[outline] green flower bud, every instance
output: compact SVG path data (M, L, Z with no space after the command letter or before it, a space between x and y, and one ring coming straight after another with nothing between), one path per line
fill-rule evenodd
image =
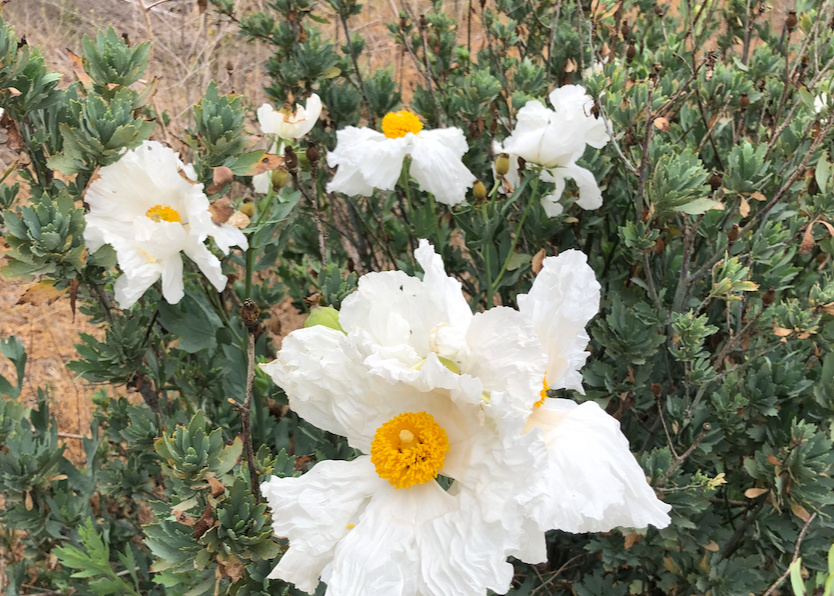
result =
M285 186L289 178L289 174L287 170L283 168L278 168L272 172L271 176L271 180L272 184L274 190L279 190Z
M510 161L508 153L502 153L495 159L495 167L496 173L500 176L506 175L509 171L510 165Z

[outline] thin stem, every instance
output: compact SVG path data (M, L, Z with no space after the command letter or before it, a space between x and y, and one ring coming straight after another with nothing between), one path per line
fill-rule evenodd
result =
M787 577L790 573L790 567L798 560L801 544L808 529L819 513L815 511L809 518L801 530L796 543L791 563L785 571L770 587L764 594L763 596L770 596Z
M371 105L368 99L365 91L364 82L362 78L356 55L353 50L348 24L346 16L340 14L340 19L343 26L346 37L346 44L349 50L354 67L358 84L358 88L366 105L368 106L368 115L371 128L376 128L376 122L375 117L371 110Z
M514 254L514 251L521 236L524 223L537 197L537 192L539 180L538 174L533 179L532 184L531 195L515 233L508 253L496 278L492 284L489 293L490 297L494 294ZM488 302L487 309L491 306Z
M254 377L255 343L255 326L249 326L248 335L247 364L247 372L245 394L244 402L239 409L242 427L242 437L249 470L251 487L257 503L261 501L257 470L255 461L251 430L251 407Z

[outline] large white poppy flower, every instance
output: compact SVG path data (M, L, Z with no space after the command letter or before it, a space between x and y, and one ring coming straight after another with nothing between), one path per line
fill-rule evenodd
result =
M518 297L520 312L528 318L536 330L547 359L541 397L527 423L527 430L540 430L547 445L548 461L547 471L536 478L529 490L519 501L541 530L556 529L572 532L608 531L616 527L645 527L650 524L660 528L668 526L670 506L660 501L646 481L643 470L629 450L629 445L616 420L603 411L595 402L577 403L571 400L548 398L546 390L571 388L584 394L580 370L588 355L585 349L589 340L584 328L599 309L600 287L582 252L570 250L556 257L547 257L529 293Z
M644 527L649 523L659 527L669 524L668 507L655 497L616 422L592 401L578 405L574 401L547 399L547 390L568 388L583 392L581 370L588 356L586 349L589 339L584 327L599 310L600 287L583 253L574 250L546 259L529 293L518 297L519 311L501 306L473 315L462 294L460 283L446 275L441 259L424 239L414 255L425 271L422 281L401 272L371 273L361 278L357 291L343 301L339 324L352 336L363 338L361 347L354 348L372 374L391 381L407 383L423 391L442 388L489 396L501 395L513 412L526 418L528 431L539 427L547 443L548 467L519 501L540 531L552 529L581 532L619 526ZM573 433L583 433L598 447L575 450ZM559 417L549 415L553 408L563 412Z
M463 132L458 128L424 130L421 121L412 112L402 111L385 115L382 123L383 133L367 128L347 127L337 132L337 148L327 156L329 166L339 168L326 190L352 195L370 196L375 188L382 190L393 190L401 173L405 156L411 156L410 175L417 180L420 189L433 194L438 201L450 206L456 205L464 201L467 189L473 186L475 177L461 161L468 148Z
M522 496L545 460L544 447L538 432L522 435L524 420L514 415L503 394L494 393L487 405L476 391L435 389L424 393L405 383L392 383L368 372L361 358L369 349L362 336L315 325L289 334L276 361L262 366L287 393L291 408L314 426L346 437L350 445L366 454L351 461L324 461L300 478L272 478L260 486L272 510L274 534L289 539L289 548L269 577L290 581L300 589L313 594L320 579L328 584L328 596L481 596L489 589L502 594L509 588L513 567L505 560L509 554L534 563L546 560L543 535L522 518L513 498ZM448 493L435 480L439 473L455 481ZM444 368L436 361L425 361L424 367Z
M586 144L599 149L608 142L609 138L602 120L592 115L593 101L582 86L567 85L554 90L549 97L553 110L547 108L539 101L529 101L518 113L517 124L511 136L504 141L504 150L523 158L528 162L543 166L541 179L555 184L555 191L540 200L545 211L551 217L563 212L558 202L563 192L566 179L574 179L579 189L579 199L576 204L585 209L596 209L602 205L602 196L592 172L577 165L577 161L585 151Z
M88 188L84 198L90 208L86 216L85 241L89 250L93 253L104 244L109 244L115 249L122 274L115 283L115 296L120 308L129 309L161 276L163 297L170 303L177 303L184 296L182 252L194 261L219 292L223 290L227 282L219 260L203 243L210 236L225 255L232 245L247 248L247 240L241 231L228 225L217 226L212 222L207 198L201 184L196 184L193 168L184 166L173 150L153 141L146 141L139 147L124 154L118 162L100 169L97 177Z
M319 118L322 110L322 102L317 94L313 94L308 98L305 106L297 105L294 113L289 106L276 111L269 103L264 103L257 111L259 123L263 133L270 135L276 135L278 139L287 140L296 140L301 138L312 130ZM267 194L271 185L271 172L267 171L253 177L253 186L256 193ZM270 148L270 153L274 154L284 145L276 140Z

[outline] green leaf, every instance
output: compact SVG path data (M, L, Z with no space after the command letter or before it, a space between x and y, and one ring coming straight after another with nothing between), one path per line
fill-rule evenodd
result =
M324 307L314 307L304 322L303 327L307 328L319 325L327 327L345 333L339 322L339 312L333 307L326 306Z
M828 181L831 171L831 165L828 160L828 154L825 150L820 157L815 170L815 178L821 194L825 195Z
M214 351L217 347L216 332L222 325L220 318L201 300L196 299L189 292L178 305L170 305L161 301L158 306L160 323L170 332L179 337L178 348L192 354L202 350Z
M232 469L240 457L243 447L240 437L236 437L232 444L225 447L220 457L220 461L216 469L216 474L225 474L232 470Z
M804 583L801 576L801 557L790 565L790 577L792 589L795 596L805 596L805 590Z
M709 210L723 210L725 206L721 203L712 199L702 198L689 202L684 205L671 208L676 211L692 215L699 215Z

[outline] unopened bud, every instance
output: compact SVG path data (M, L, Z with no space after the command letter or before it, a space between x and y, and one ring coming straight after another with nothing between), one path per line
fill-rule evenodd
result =
M708 179L708 183L711 187L713 191L714 191L721 187L723 182L723 177L722 173L718 171L714 171Z
M767 292L762 295L762 302L765 308L769 307L773 303L775 299L775 291L774 287L770 287Z
M319 161L320 157L320 152L315 144L309 144L306 149L305 154L310 164L314 166Z
M740 229L737 223L733 225L733 226L727 233L728 242L732 244L738 239L740 233Z
M787 18L785 24L788 31L792 31L796 28L798 21L797 15L795 10L790 10Z
M628 39L628 38L630 34L630 29L629 25L627 21L623 21L620 32L623 39L624 40Z
M739 101L739 105L742 110L746 110L749 106L750 105L750 101L749 97L747 93L742 93L742 94Z
M652 383L650 387L650 390L652 394L656 397L660 397L662 394L662 386L658 383Z
M496 173L500 176L504 176L509 172L510 166L510 159L508 153L502 153L498 155L495 161L495 167Z
M636 47L633 42L630 42L627 48L626 54L626 58L629 65L633 61L637 53Z
M284 157L284 164L288 172L293 173L297 172L298 166L298 158L292 147L288 144L285 148Z
M284 187L287 183L289 177L289 173L285 168L281 167L271 172L271 182L274 190L279 190Z
M483 201L487 195L487 190L484 184L480 180L476 180L475 184L473 186L473 195L477 202Z
M250 218L254 216L255 211L255 207L254 203L250 197L245 198L241 207L240 212L246 215Z
M664 11L662 7L658 4L656 2L653 6L653 10L655 14L659 17L661 17L664 15Z
M250 329L256 325L260 314L260 311L256 303L250 299L246 299L240 309L240 316L246 326Z

